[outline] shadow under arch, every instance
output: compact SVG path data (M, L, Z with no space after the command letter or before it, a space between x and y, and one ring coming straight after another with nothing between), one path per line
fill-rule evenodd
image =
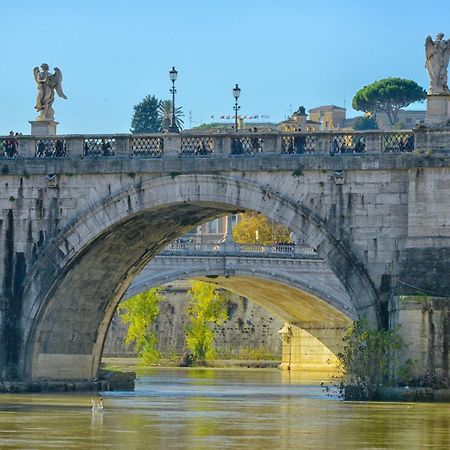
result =
M208 282L250 299L266 309L274 313L282 320L294 323L329 323L337 321L341 324L347 324L351 321L356 320L358 316L349 296L339 281L321 260L314 260L310 262L318 269L310 269L314 274L299 270L298 277L292 277L292 271L284 274L282 265L277 270L270 266L259 266L251 270L247 267L242 267L237 263L231 276L228 272L228 268L220 264L214 267L210 267L209 260L204 263L194 261L189 263L189 270L184 266L169 267L165 270L154 261L164 257L156 256L134 280L125 294L124 299L128 298L157 286L166 284L179 280L188 280L193 279Z
M304 238L306 244L315 248L344 286L358 314L365 314L372 322L377 320L376 294L369 277L361 264L327 229L325 224L301 204L296 204L271 191L268 186L260 186L250 181L217 175L197 174L155 178L137 186L131 185L121 193L103 200L89 208L63 230L48 245L28 274L24 286L24 304L22 320L24 333L19 361L23 378L83 379L96 377L104 339L115 308L133 279L154 255L170 241L197 225L228 213L247 209L260 212L273 221L281 223Z
M336 339L330 339L330 335L323 330L339 330L343 334L353 320L357 319L357 313L339 282L329 270L325 275L317 273L317 279L309 278L305 279L301 274L295 281L288 275L284 277L280 270L276 273L259 268L254 271L247 270L237 267L233 275L226 274L226 269L200 267L198 263L193 263L187 273L184 267L166 270L161 267L157 275L153 274L157 267L153 267L153 259L133 282L123 298L126 299L160 285L170 285L173 281L186 280L197 280L210 283L248 299L285 322L305 330L325 345L335 355L340 349ZM324 281L328 286L328 290L320 288Z

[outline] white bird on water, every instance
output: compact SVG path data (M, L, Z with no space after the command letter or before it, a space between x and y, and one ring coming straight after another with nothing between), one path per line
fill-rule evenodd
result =
M99 397L99 401L100 402L96 403L93 397L91 397L92 408L92 412L103 412L104 408L102 397Z

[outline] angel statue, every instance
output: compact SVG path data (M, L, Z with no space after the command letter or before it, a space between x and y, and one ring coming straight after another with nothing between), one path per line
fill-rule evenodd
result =
M67 99L62 89L62 73L58 67L54 69L54 74L50 74L48 64L44 63L41 66L42 71L40 71L38 67L33 68L34 77L37 84L38 92L35 109L40 112L40 113L36 120L38 121L43 120L47 120L54 121L54 111L52 107L54 100L54 91L56 91L59 97Z
M426 60L426 64L425 66L429 74L430 82L429 94L440 95L450 95L448 84L447 66L448 66L450 55L450 40L444 40L444 33L439 33L436 37L434 42L430 36L427 37L425 42Z

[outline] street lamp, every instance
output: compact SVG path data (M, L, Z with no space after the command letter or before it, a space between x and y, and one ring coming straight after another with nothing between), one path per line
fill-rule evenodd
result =
M175 86L175 82L177 78L178 71L173 66L169 73L170 79L172 82L172 89L171 87L170 91L172 94L172 114L171 123L168 129L169 133L170 132L178 133L179 131L178 127L176 123L175 110L175 95L176 91Z
M240 95L241 90L238 85L237 83L233 89L233 95L235 99L235 104L234 108L235 114L235 129L236 133L238 129L238 111L240 108L240 106L238 106L238 99Z

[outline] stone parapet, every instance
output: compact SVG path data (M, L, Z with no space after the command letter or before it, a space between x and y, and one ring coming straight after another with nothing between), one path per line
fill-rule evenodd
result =
M415 141L416 139L415 148L416 152L428 154L435 152L450 152L450 124L435 128L430 128L422 126L417 128L415 131Z
M31 140L35 148L44 141L47 152L36 156L50 158L78 157L111 158L137 157L150 159L179 157L200 158L213 158L226 155L242 158L254 158L264 155L323 155L327 154L338 155L358 155L385 153L411 153L416 147L415 142L423 142L422 130L376 131L361 131L345 130L310 132L249 132L227 133L196 133L192 132L151 134L110 134L88 135L58 135L49 128L57 123L35 122L35 129L31 136L14 136L12 140L18 143L16 152L5 151L4 157L30 157L35 156L29 153L23 153L21 142ZM435 148L446 149L448 141L441 141L439 129L431 128L426 132L434 135L428 139L436 143ZM59 139L63 148L70 148L68 152L48 152L48 141ZM0 145L8 147L12 138L8 136L0 136Z
M431 126L438 126L445 125L450 119L450 95L437 95L429 94L427 97L427 110L425 120L425 124Z

